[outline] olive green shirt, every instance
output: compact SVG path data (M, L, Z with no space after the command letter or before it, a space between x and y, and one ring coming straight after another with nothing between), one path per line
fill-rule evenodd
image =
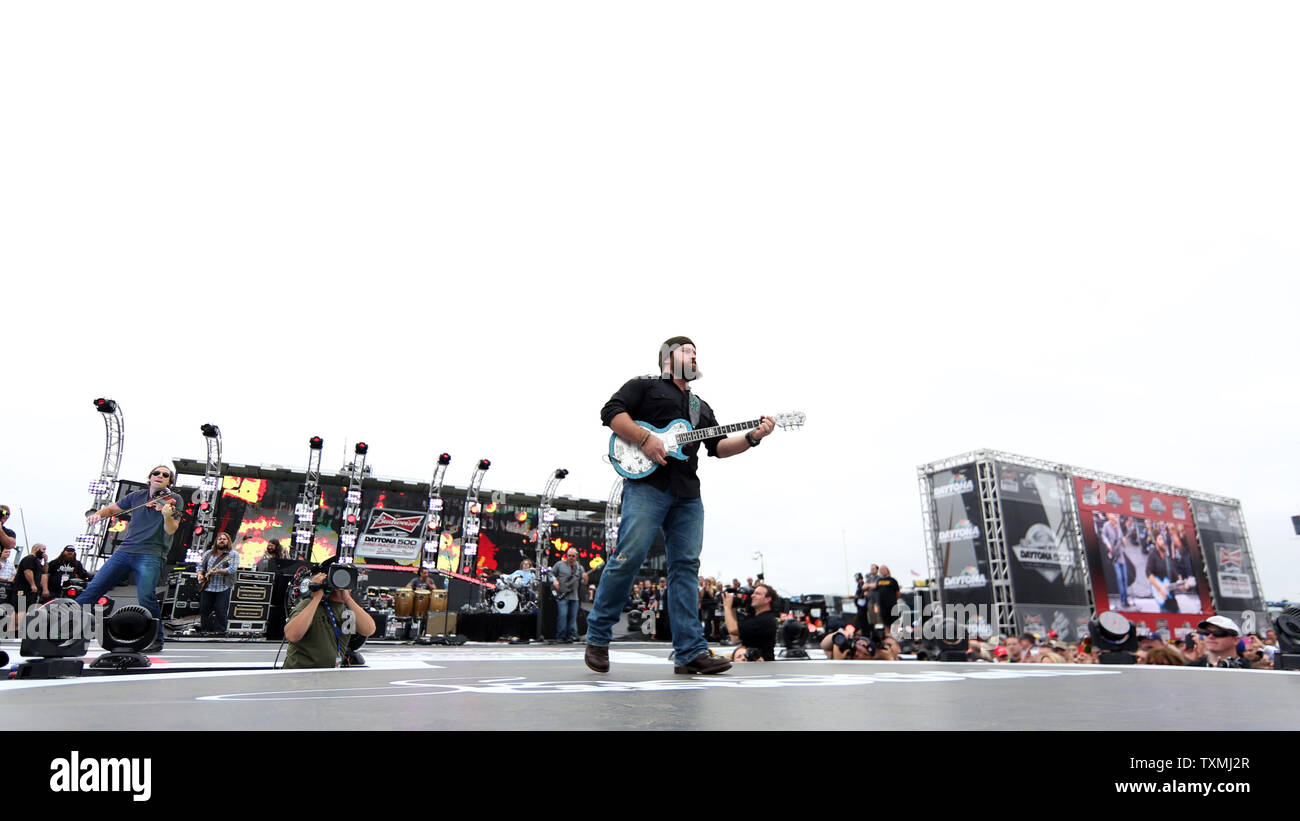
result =
M327 597L320 604L306 633L300 641L290 644L282 669L333 668L338 666L339 646L333 626L325 610L326 605L333 611L336 623L341 632L347 607L344 603L331 601ZM307 598L300 602L291 612L289 620L297 616L311 601ZM342 634L342 646L346 649L349 636Z

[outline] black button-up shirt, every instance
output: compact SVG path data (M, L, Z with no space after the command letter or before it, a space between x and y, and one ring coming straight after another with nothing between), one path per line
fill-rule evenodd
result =
M645 376L633 378L624 384L602 408L601 416L602 424L608 426L618 414L626 412L636 421L647 423L657 428L662 428L679 419L690 421L689 404L690 391L680 390L669 375L663 375L658 378ZM659 467L648 476L634 481L644 482L660 490L688 499L700 498L700 484L697 476L699 441L683 447L683 452L689 457L684 461L668 456L667 465ZM719 426L717 420L708 404L700 399L700 411L697 425L693 429ZM708 454L717 458L717 445L725 436L702 440Z

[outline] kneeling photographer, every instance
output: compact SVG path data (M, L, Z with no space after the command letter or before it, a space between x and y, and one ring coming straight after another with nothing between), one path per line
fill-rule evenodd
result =
M763 581L754 586L749 598L751 613L737 613L736 592L723 592L724 617L727 630L732 640L741 643L732 653L732 661L774 661L777 630L777 618L773 608L778 599L775 589Z
M309 596L295 606L284 628L285 640L291 644L282 669L334 668L345 664L366 637L372 636L377 627L372 617L353 599L350 591L331 588L327 584L327 572L320 572L310 578Z

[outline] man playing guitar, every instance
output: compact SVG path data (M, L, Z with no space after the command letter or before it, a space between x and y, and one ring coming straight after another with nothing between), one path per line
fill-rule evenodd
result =
M214 547L203 556L198 566L198 585L200 592L200 606L201 628L204 632L224 633L227 629L229 603L233 587L233 573L237 568L239 555L232 550L232 540L228 533L222 532L217 534Z
M603 571L589 619L585 663L593 672L609 672L608 646L636 575L661 527L664 532L668 565L668 614L673 636L675 672L686 674L717 674L730 668L731 662L710 653L697 612L700 558L703 535L703 508L697 471L700 441L684 446L685 460L668 460L665 445L637 422L663 427L678 419L688 419L693 428L718 426L710 406L692 393L688 383L700 377L695 346L688 337L672 337L659 347L658 376L633 378L624 384L602 408L601 419L617 436L639 448L659 467L643 478L628 478L624 485L618 550ZM756 447L775 427L774 419L764 416L756 427L742 435L704 439L702 443L710 456L724 458L740 454Z

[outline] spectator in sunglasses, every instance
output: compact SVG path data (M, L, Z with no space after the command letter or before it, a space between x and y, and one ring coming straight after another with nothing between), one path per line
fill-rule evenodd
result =
M1217 615L1198 623L1198 628L1205 636L1205 652L1203 656L1189 663L1188 666L1240 669L1248 668L1249 664L1239 655L1237 647L1240 636L1240 629L1235 622L1225 616Z

